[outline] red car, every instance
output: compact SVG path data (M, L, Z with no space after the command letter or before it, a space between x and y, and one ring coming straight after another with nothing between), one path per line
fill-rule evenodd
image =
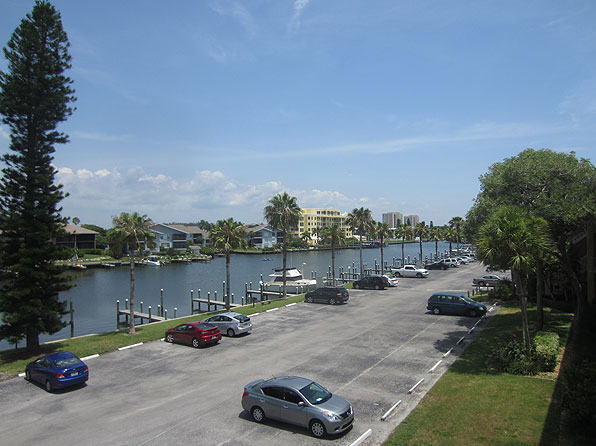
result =
M196 348L209 344L214 344L220 341L222 336L218 327L211 324L198 321L193 322L187 322L166 330L165 335L166 342L174 343L173 342L188 344Z

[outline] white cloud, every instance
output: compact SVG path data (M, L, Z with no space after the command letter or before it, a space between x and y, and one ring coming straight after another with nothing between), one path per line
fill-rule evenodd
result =
M294 9L293 14L288 27L289 31L294 32L300 28L301 24L301 18L303 13L305 9L309 4L310 0L295 0L293 8Z
M374 210L381 209L384 202L381 197L372 203L367 197L349 197L338 191L314 189L306 190L292 190L275 181L253 184L245 184L218 171L204 170L196 172L187 178L173 178L162 173L149 173L140 168L134 168L121 173L118 169L79 169L75 171L68 167L60 167L56 178L70 195L63 202L65 216L77 215L83 223L91 223L107 227L111 226L111 218L123 212L140 212L159 222L178 221L197 221L202 218L211 221L229 217L246 222L263 222L263 210L271 196L286 191L296 197L300 207L312 207L335 208L347 213L355 207L367 206Z
M238 2L219 1L211 3L211 9L222 16L231 16L240 23L249 38L254 38L257 32L257 27L251 14L243 5Z
M112 142L123 141L131 137L128 135L107 135L98 133L88 132L75 131L70 134L74 138L103 142Z

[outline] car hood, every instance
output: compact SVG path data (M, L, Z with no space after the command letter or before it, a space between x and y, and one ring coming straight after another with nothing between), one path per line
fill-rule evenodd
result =
M332 395L332 397L328 400L323 403L314 406L322 410L339 414L346 412L350 407L350 403L345 399L341 397L336 395Z

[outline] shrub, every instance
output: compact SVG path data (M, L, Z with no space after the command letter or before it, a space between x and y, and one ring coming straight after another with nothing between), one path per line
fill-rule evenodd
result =
M562 374L561 385L561 404L569 413L570 418L578 427L594 426L596 422L596 361L590 360L583 360L580 364L568 365Z
M522 375L535 375L540 370L533 358L535 350L532 345L530 355L527 355L523 342L518 341L515 337L505 344L492 348L489 356L489 360L497 370L507 373Z
M201 254L213 256L214 254L214 249L207 247L202 247L201 246L200 251Z
M534 338L534 343L536 350L536 358L539 363L541 371L554 371L557 364L557 359L559 351L559 334L552 332L545 332L541 331L536 334Z
M97 255L101 255L105 253L105 251L101 249L93 249L89 248L87 249L79 249L78 252L79 257L83 256L82 255L82 254Z
M494 288L490 290L488 296L492 299L499 299L505 301L513 299L513 286L511 280L504 280L501 282L496 284Z

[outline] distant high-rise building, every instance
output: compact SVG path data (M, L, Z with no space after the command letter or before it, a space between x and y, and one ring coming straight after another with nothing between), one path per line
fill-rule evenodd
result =
M417 215L408 215L404 217L404 224L407 225L414 227L419 223L419 216Z
M403 224L403 214L399 212L392 212L390 213L383 213L382 216L382 222L387 224L390 228L396 228L401 225Z

